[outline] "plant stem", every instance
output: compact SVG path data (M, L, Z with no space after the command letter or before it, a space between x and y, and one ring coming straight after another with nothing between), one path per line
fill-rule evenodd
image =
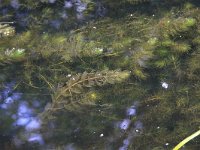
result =
M198 130L198 131L194 133L188 137L186 138L182 141L174 148L172 149L174 150L178 150L188 142L199 135L200 135L200 130Z

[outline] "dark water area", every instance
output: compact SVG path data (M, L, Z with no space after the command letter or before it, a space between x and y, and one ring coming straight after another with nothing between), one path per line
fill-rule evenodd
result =
M119 1L111 0L28 0L0 0L0 150L127 150L200 150L200 144L200 62L200 5L198 1L186 0L165 1L161 0L123 0Z

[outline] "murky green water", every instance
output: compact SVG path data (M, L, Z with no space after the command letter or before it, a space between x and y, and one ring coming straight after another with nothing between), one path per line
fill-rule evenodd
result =
M179 150L175 146L191 135L196 132L186 143L181 143L180 149L187 150L200 150L200 138L199 134L200 120L200 62L200 12L199 8L200 4L196 1L129 0L123 0L119 1L109 0L98 1L94 0L40 0L36 1L16 0L0 0L0 150L25 150L29 149L38 150L172 150Z

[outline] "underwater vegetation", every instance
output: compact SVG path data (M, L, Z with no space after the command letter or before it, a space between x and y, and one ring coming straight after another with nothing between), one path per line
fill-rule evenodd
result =
M14 0L0 1L0 107L0 124L4 124L0 128L0 149L44 149L91 150L95 149L100 150L106 149L113 150L146 150L179 149L198 150L200 146L199 134L200 120L200 62L200 5L195 0L177 0L173 1L151 0L122 0L118 2L111 0L40 0L36 1ZM27 116L19 115L21 108ZM20 93L20 98L14 97L15 93ZM11 88L7 85L14 82ZM32 128L33 123L37 128Z
M0 29L1 33L0 31L0 37L4 37L11 36L15 33L15 29L7 24L3 23L0 22Z
M95 93L96 92L91 93L89 98L87 94L83 94L87 96L85 98L84 96L80 97L76 96L79 95L83 92L84 92L84 87L90 88L94 86L102 86L106 84L106 83L113 84L119 82L121 82L129 77L129 72L125 71L120 71L114 70L116 71L103 70L103 71L87 73L88 72L84 72L81 74L79 73L69 79L63 87L57 89L53 95L52 100L53 100L51 106L48 107L46 112L45 110L41 116L41 117L45 117L44 114L46 114L46 117L50 117L50 113L52 113L55 111L62 109L62 107L67 110L75 111L75 110L79 111L78 107L82 107L85 105L95 105L95 100L97 97Z

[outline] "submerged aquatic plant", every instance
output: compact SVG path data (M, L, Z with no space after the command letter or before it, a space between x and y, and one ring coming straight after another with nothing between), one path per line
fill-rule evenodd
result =
M91 72L89 73L85 72L81 74L80 73L70 78L63 87L59 88L58 89L52 97L52 104L43 112L41 116L43 117L47 117L52 113L56 112L57 110L61 110L63 109L75 111L77 111L73 109L78 105L80 105L81 97L77 97L77 95L79 95L85 91L84 88L90 88L94 86L102 86L106 84L112 84L116 83L121 82L128 78L130 74L128 71L124 71L114 70L115 71L109 70L102 70L104 71L95 72ZM86 100L86 102L82 102L82 104L87 105L91 104L89 103L91 102L86 99L82 98L83 101ZM93 97L95 96L94 94Z
M5 22L0 22L0 38L5 37L13 36L15 33L15 28L11 26L8 24L10 22L6 23L8 22L3 23ZM11 23L13 23L12 21Z
M25 49L20 48L16 49L17 48L14 48L10 49L5 49L7 50L0 49L0 65L9 64L16 62L18 62L22 61L26 59Z
M200 108L199 103L200 96L199 79L200 68L199 61L200 57L199 53L200 43L200 14L199 9L180 0L163 2L152 0L123 0L119 2L111 0L96 1L88 0L83 1L93 6L107 10L105 16L96 20L75 23L75 15L73 19L73 10L83 11L85 8L80 8L80 3L59 0L53 1L44 0L36 2L20 0L19 13L27 11L27 27L14 36L7 38L7 30L10 25L1 26L0 57L1 68L0 81L4 79L11 78L7 74L12 74L12 77L17 75L20 80L16 87L23 91L27 90L23 85L28 85L32 93L43 92L48 95L53 95L40 100L43 107L51 98L51 102L41 114L45 121L50 121L52 117L56 119L56 128L52 131L59 139L50 140L46 143L54 143L59 146L64 145L69 142L78 143L81 149L104 149L108 134L115 130L113 126L113 120L122 119L123 114L120 112L137 100L140 104L137 110L137 116L131 116L131 121L138 117L144 124L145 130L131 141L127 148L132 149L163 149L167 147L170 149L193 129L199 126L199 112ZM124 81L131 75L128 83L113 85L106 85ZM113 149L117 149L121 139L120 137L118 140L110 143L116 143ZM12 7L9 11L11 18L15 18L15 14ZM192 141L187 145L188 149L194 145L198 146L199 143L189 144L195 141ZM9 5L10 1L0 2L4 6ZM117 68L124 70L131 70L131 72L115 70ZM15 63L21 66L16 71L16 69ZM42 10L39 16L37 10ZM73 125L78 129L71 129ZM143 11L146 7L149 12ZM78 140L73 135L79 136ZM161 9L168 6L164 11ZM53 27L57 31L52 31ZM104 129L109 129L109 133ZM113 70L104 70L108 68ZM105 139L100 135L104 135ZM5 65L9 63L13 64Z
M69 79L71 80L67 81L66 85L58 90L56 93L55 99L52 100L56 101L60 101L58 100L62 97L69 97L73 95L73 93L80 94L82 90L83 92L83 87L91 87L96 85L97 86L102 86L109 83L112 84L116 83L117 82L121 82L125 79L129 77L129 72L127 71L122 71L122 72L117 70L113 71L105 70L104 71L87 73L88 72L81 73L83 74L79 74Z

